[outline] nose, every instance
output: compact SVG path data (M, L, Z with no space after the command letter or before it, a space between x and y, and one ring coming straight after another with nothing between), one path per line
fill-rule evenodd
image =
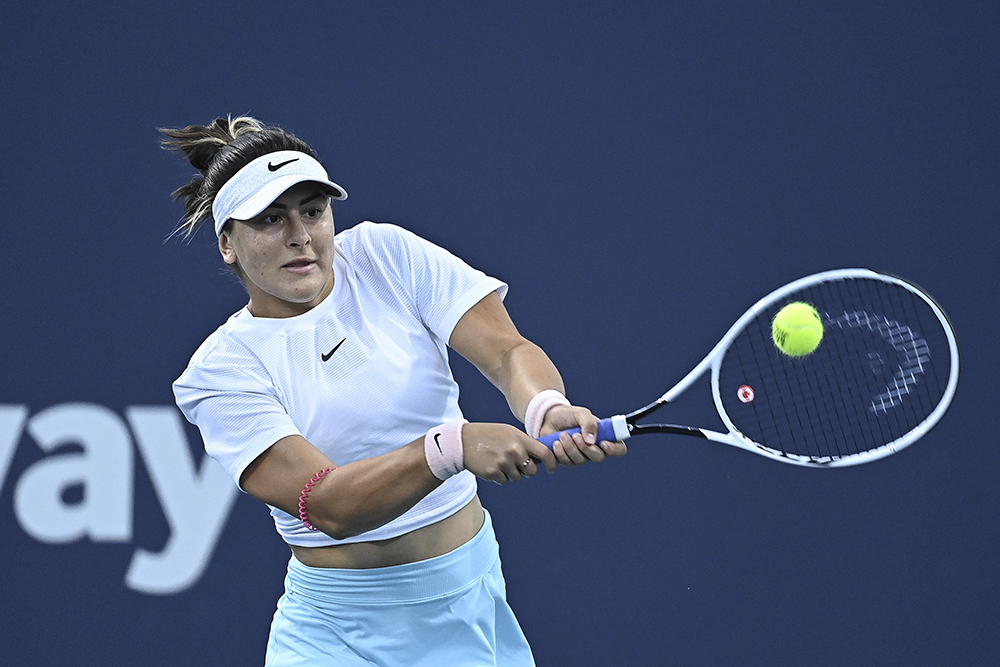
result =
M307 227L302 217L297 212L293 212L289 215L288 234L287 240L289 247L303 247L309 244L311 240Z

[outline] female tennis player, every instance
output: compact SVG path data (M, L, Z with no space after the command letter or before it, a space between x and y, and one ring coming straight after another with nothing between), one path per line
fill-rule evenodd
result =
M365 222L335 236L332 200L346 199L346 191L331 180L310 146L283 130L243 117L219 119L208 125L162 130L164 147L184 153L200 174L173 194L185 202L185 217L178 231L188 236L204 221L212 219L223 261L235 270L249 294L249 302L201 345L173 387L179 408L200 429L208 453L222 464L242 490L269 505L278 531L293 552L267 644L266 665L533 665L531 650L507 603L492 522L477 498L477 477L502 484L548 470L625 454L623 443L596 442L597 420L589 410L569 404L558 371L542 350L519 334L503 306L507 285L474 269L446 251L394 225ZM447 345L472 362L503 392L514 415L525 422L527 433L506 424L465 422L458 404L458 389L448 364ZM561 438L551 451L533 437L578 426L583 433Z

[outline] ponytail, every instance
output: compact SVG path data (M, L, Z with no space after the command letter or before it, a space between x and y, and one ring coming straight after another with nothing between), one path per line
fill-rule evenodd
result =
M160 128L159 132L164 136L160 145L166 150L182 154L199 173L188 183L176 189L172 194L175 201L184 201L185 213L180 223L173 233L189 238L201 223L212 218L212 205L220 188L245 165L263 155L282 150L300 151L318 159L317 155L305 142L275 126L266 126L252 117L227 117L217 119L207 126L193 125L178 129Z

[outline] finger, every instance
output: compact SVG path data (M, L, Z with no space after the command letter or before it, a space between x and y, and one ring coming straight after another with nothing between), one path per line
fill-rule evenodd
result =
M521 469L522 460L517 462L508 460L501 464L500 469L509 481L515 482L521 480L523 476Z
M602 462L606 457L606 452L596 444L587 444L581 435L575 436L575 441L583 454L589 461L596 462Z
M599 423L598 419L588 410L580 409L581 414L579 418L579 422L581 430L582 439L585 444L589 446L596 446Z
M570 462L563 465L580 465L586 463L589 459L581 450L583 443L582 437L578 434L571 435L564 433L560 436L559 442L566 457L565 458Z
M539 462L545 467L548 472L552 472L560 465L554 450L533 439L531 439L525 443L525 447L527 454L527 458L531 458L533 463Z
M526 455L525 460L519 463L518 466L520 473L525 477L533 477L539 470L535 460Z
M564 466L573 465L572 461L566 456L564 449L560 441L556 440L551 446L557 465Z
M602 441L599 445L608 456L613 456L617 457L627 455L627 445L621 441Z
M511 481L503 471L499 470L485 478L495 483L502 486Z

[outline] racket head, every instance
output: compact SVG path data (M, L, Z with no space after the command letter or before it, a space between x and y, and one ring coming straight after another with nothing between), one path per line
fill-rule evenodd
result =
M761 299L735 323L709 357L713 398L731 443L787 463L820 467L845 466L869 462L901 450L924 435L943 416L954 395L958 382L959 358L957 342L949 320L938 304L919 287L899 278L865 269L843 269L811 275L789 284ZM780 351L772 340L771 323L778 310L795 300L810 303L819 311L824 324L823 341L811 355L791 358Z

